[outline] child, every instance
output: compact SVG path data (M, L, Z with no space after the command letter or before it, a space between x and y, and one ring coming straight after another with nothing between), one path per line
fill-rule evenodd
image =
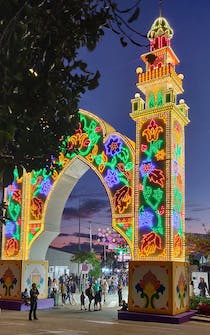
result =
M80 297L81 307L81 311L83 308L83 306L86 311L87 309L85 307L85 296L83 291L82 290Z

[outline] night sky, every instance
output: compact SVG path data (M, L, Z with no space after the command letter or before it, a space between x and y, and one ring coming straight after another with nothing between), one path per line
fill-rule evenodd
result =
M177 97L179 101L182 97L190 108L189 113L190 122L186 127L186 178L185 182L186 192L186 231L204 233L210 229L210 182L209 178L210 148L210 111L209 107L210 73L209 63L210 55L210 0L195 1L189 0L164 0L162 6L162 16L166 18L174 31L174 36L170 45L181 62L176 68L177 73L184 73L184 94ZM140 47L129 43L126 49L122 47L117 36L107 31L103 39L94 52L81 49L81 56L89 65L89 69L94 71L99 70L101 74L99 87L95 90L84 94L80 103L80 107L90 111L103 119L110 124L117 130L133 140L135 139L135 123L129 116L131 109L130 101L138 91L136 87L137 76L135 71L138 66L145 68L139 56L149 51L148 39L136 38L144 46ZM62 248L76 248L79 242L79 225L80 227L80 243L89 246L89 231L90 221L93 235L97 235L98 228L111 226L111 217L110 206L106 192L98 177L90 169L79 181L70 195L64 210L61 225L61 234L50 246ZM142 0L140 16L133 27L143 34L147 33L155 19L159 16L159 0ZM121 0L122 8L129 1Z

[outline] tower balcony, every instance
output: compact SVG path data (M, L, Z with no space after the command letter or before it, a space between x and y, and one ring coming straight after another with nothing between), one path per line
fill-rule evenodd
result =
M169 64L154 69L150 71L144 72L138 72L138 68L137 70L138 76L137 88L145 94L147 90L147 88L152 86L152 84L166 84L167 88L173 87L176 92L176 94L180 94L183 93L183 89L182 84L183 77L182 75L178 75L174 69L173 65Z

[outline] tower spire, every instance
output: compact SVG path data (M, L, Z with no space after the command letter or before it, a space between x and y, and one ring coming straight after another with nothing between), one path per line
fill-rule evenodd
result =
M162 0L159 0L159 17L162 17Z

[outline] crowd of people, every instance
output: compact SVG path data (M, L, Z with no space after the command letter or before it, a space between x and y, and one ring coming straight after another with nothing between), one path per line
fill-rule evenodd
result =
M118 303L120 307L122 304L122 293L123 287L127 286L128 282L127 275L115 275L103 276L96 279L89 277L88 278L84 276L79 280L76 276L64 274L58 278L58 280L48 277L48 297L54 298L54 305L57 306L58 304L58 300L61 299L62 306L68 303L72 305L80 304L81 310L102 310L102 303L106 303L107 297L109 295L118 295ZM77 301L75 294L80 293L80 301Z

